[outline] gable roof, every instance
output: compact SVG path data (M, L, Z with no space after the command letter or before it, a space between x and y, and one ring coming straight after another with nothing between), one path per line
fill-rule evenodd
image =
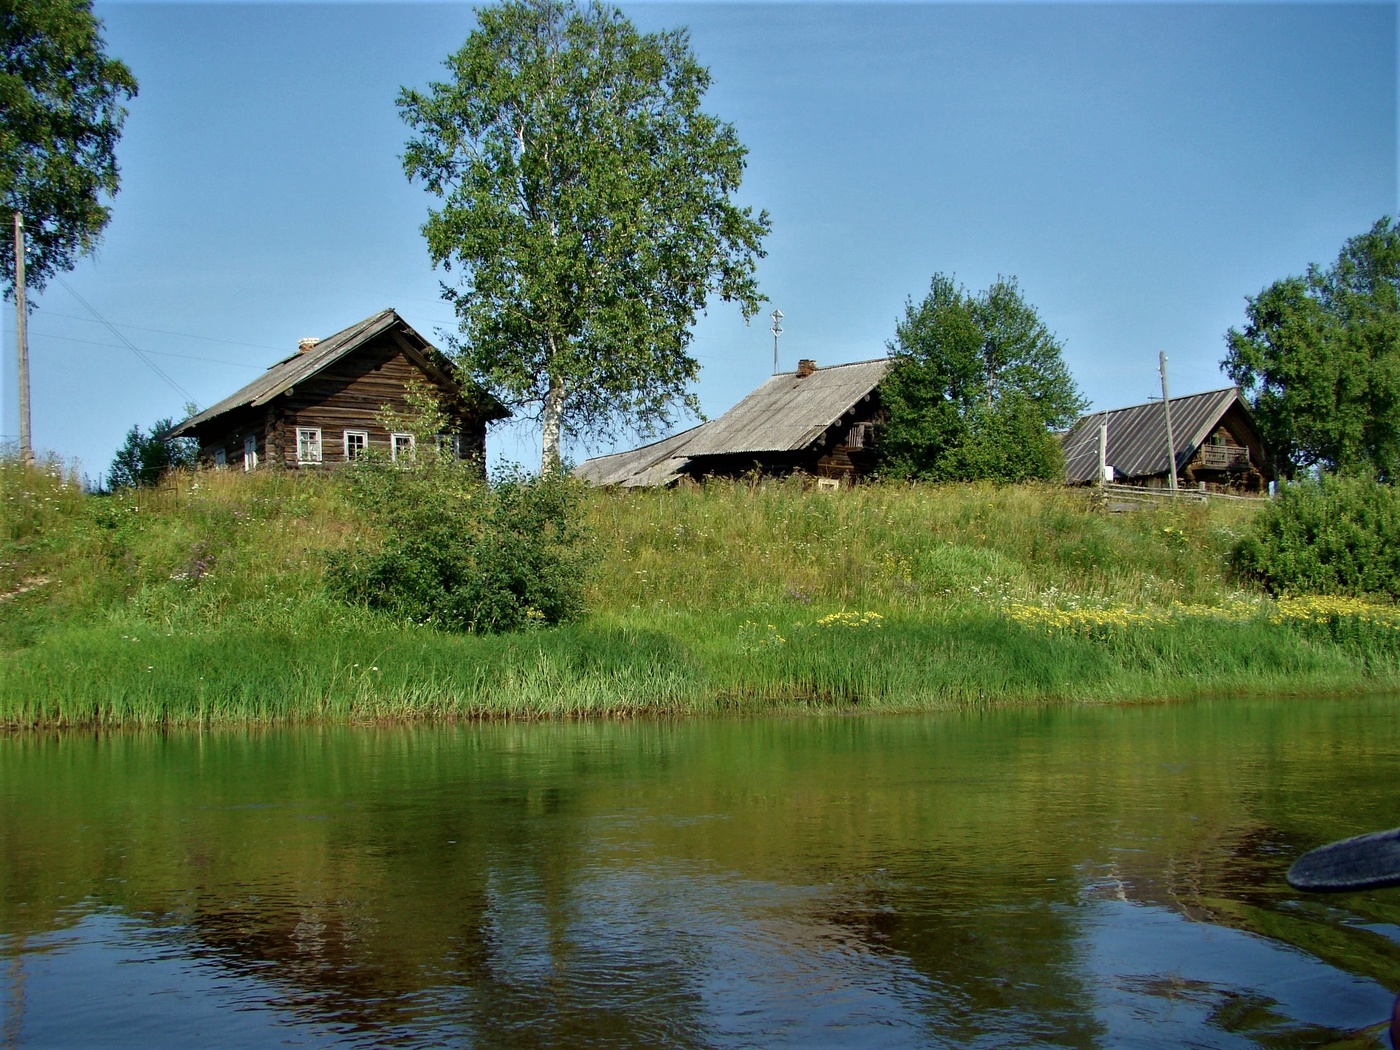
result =
M231 395L181 423L169 432L169 438L190 434L193 429L227 412L240 408L261 406L338 361L376 337L392 329L401 337L405 351L421 368L451 383L450 365L441 354L391 308L381 311L322 340L306 351L299 351L269 367L266 372Z
M1065 436L1063 444L1067 482L1085 482L1097 479L1099 422L1104 416L1108 418L1107 462L1119 477L1142 477L1168 473L1163 407L1160 400L1103 412L1095 412L1081 417ZM1231 407L1238 404L1252 424L1252 419L1237 387L1230 387L1170 399L1174 456L1177 468L1190 459Z
M749 453L797 451L808 446L875 389L889 367L889 358L823 367L800 379L795 371L774 375L720 417L703 426L684 450L687 457Z
M723 415L691 429L632 450L589 459L574 470L575 475L596 484L635 487L666 485L678 478L695 457L797 451L809 446L875 389L889 367L889 358L820 368L800 379L795 371L774 375Z

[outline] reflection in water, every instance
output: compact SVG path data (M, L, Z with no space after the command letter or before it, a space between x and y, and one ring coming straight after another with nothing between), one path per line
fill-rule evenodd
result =
M1374 1032L1400 974L1400 895L1360 894L1324 901L1288 891L1281 874L1296 855L1320 842L1395 823L1391 784L1400 765L1393 701L1381 699L1038 711L931 717L108 736L12 737L0 741L0 1000L4 1045L220 1045L467 1046L1380 1046Z

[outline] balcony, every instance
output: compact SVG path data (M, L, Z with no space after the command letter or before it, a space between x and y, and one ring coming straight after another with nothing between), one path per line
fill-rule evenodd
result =
M1226 470L1235 467L1243 467L1249 465L1249 453L1247 448L1226 443L1225 445L1203 445L1197 455L1195 464L1205 469Z

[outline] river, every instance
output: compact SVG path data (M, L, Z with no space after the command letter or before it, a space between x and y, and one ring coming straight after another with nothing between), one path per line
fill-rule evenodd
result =
M0 1046L9 1047L1005 1047L1374 1047L1400 981L1400 890L1318 897L1289 890L1283 873L1301 852L1337 837L1400 825L1400 698L1378 697L1008 710L942 715L110 734L0 736Z

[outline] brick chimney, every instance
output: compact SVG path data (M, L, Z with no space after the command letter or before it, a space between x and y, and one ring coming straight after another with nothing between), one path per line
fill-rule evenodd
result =
M810 359L800 359L798 363L796 374L796 378L801 379L811 375L817 370L817 366L814 360Z
M320 338L310 337L304 337L299 340L298 345L298 352L303 353L311 350L320 342Z

